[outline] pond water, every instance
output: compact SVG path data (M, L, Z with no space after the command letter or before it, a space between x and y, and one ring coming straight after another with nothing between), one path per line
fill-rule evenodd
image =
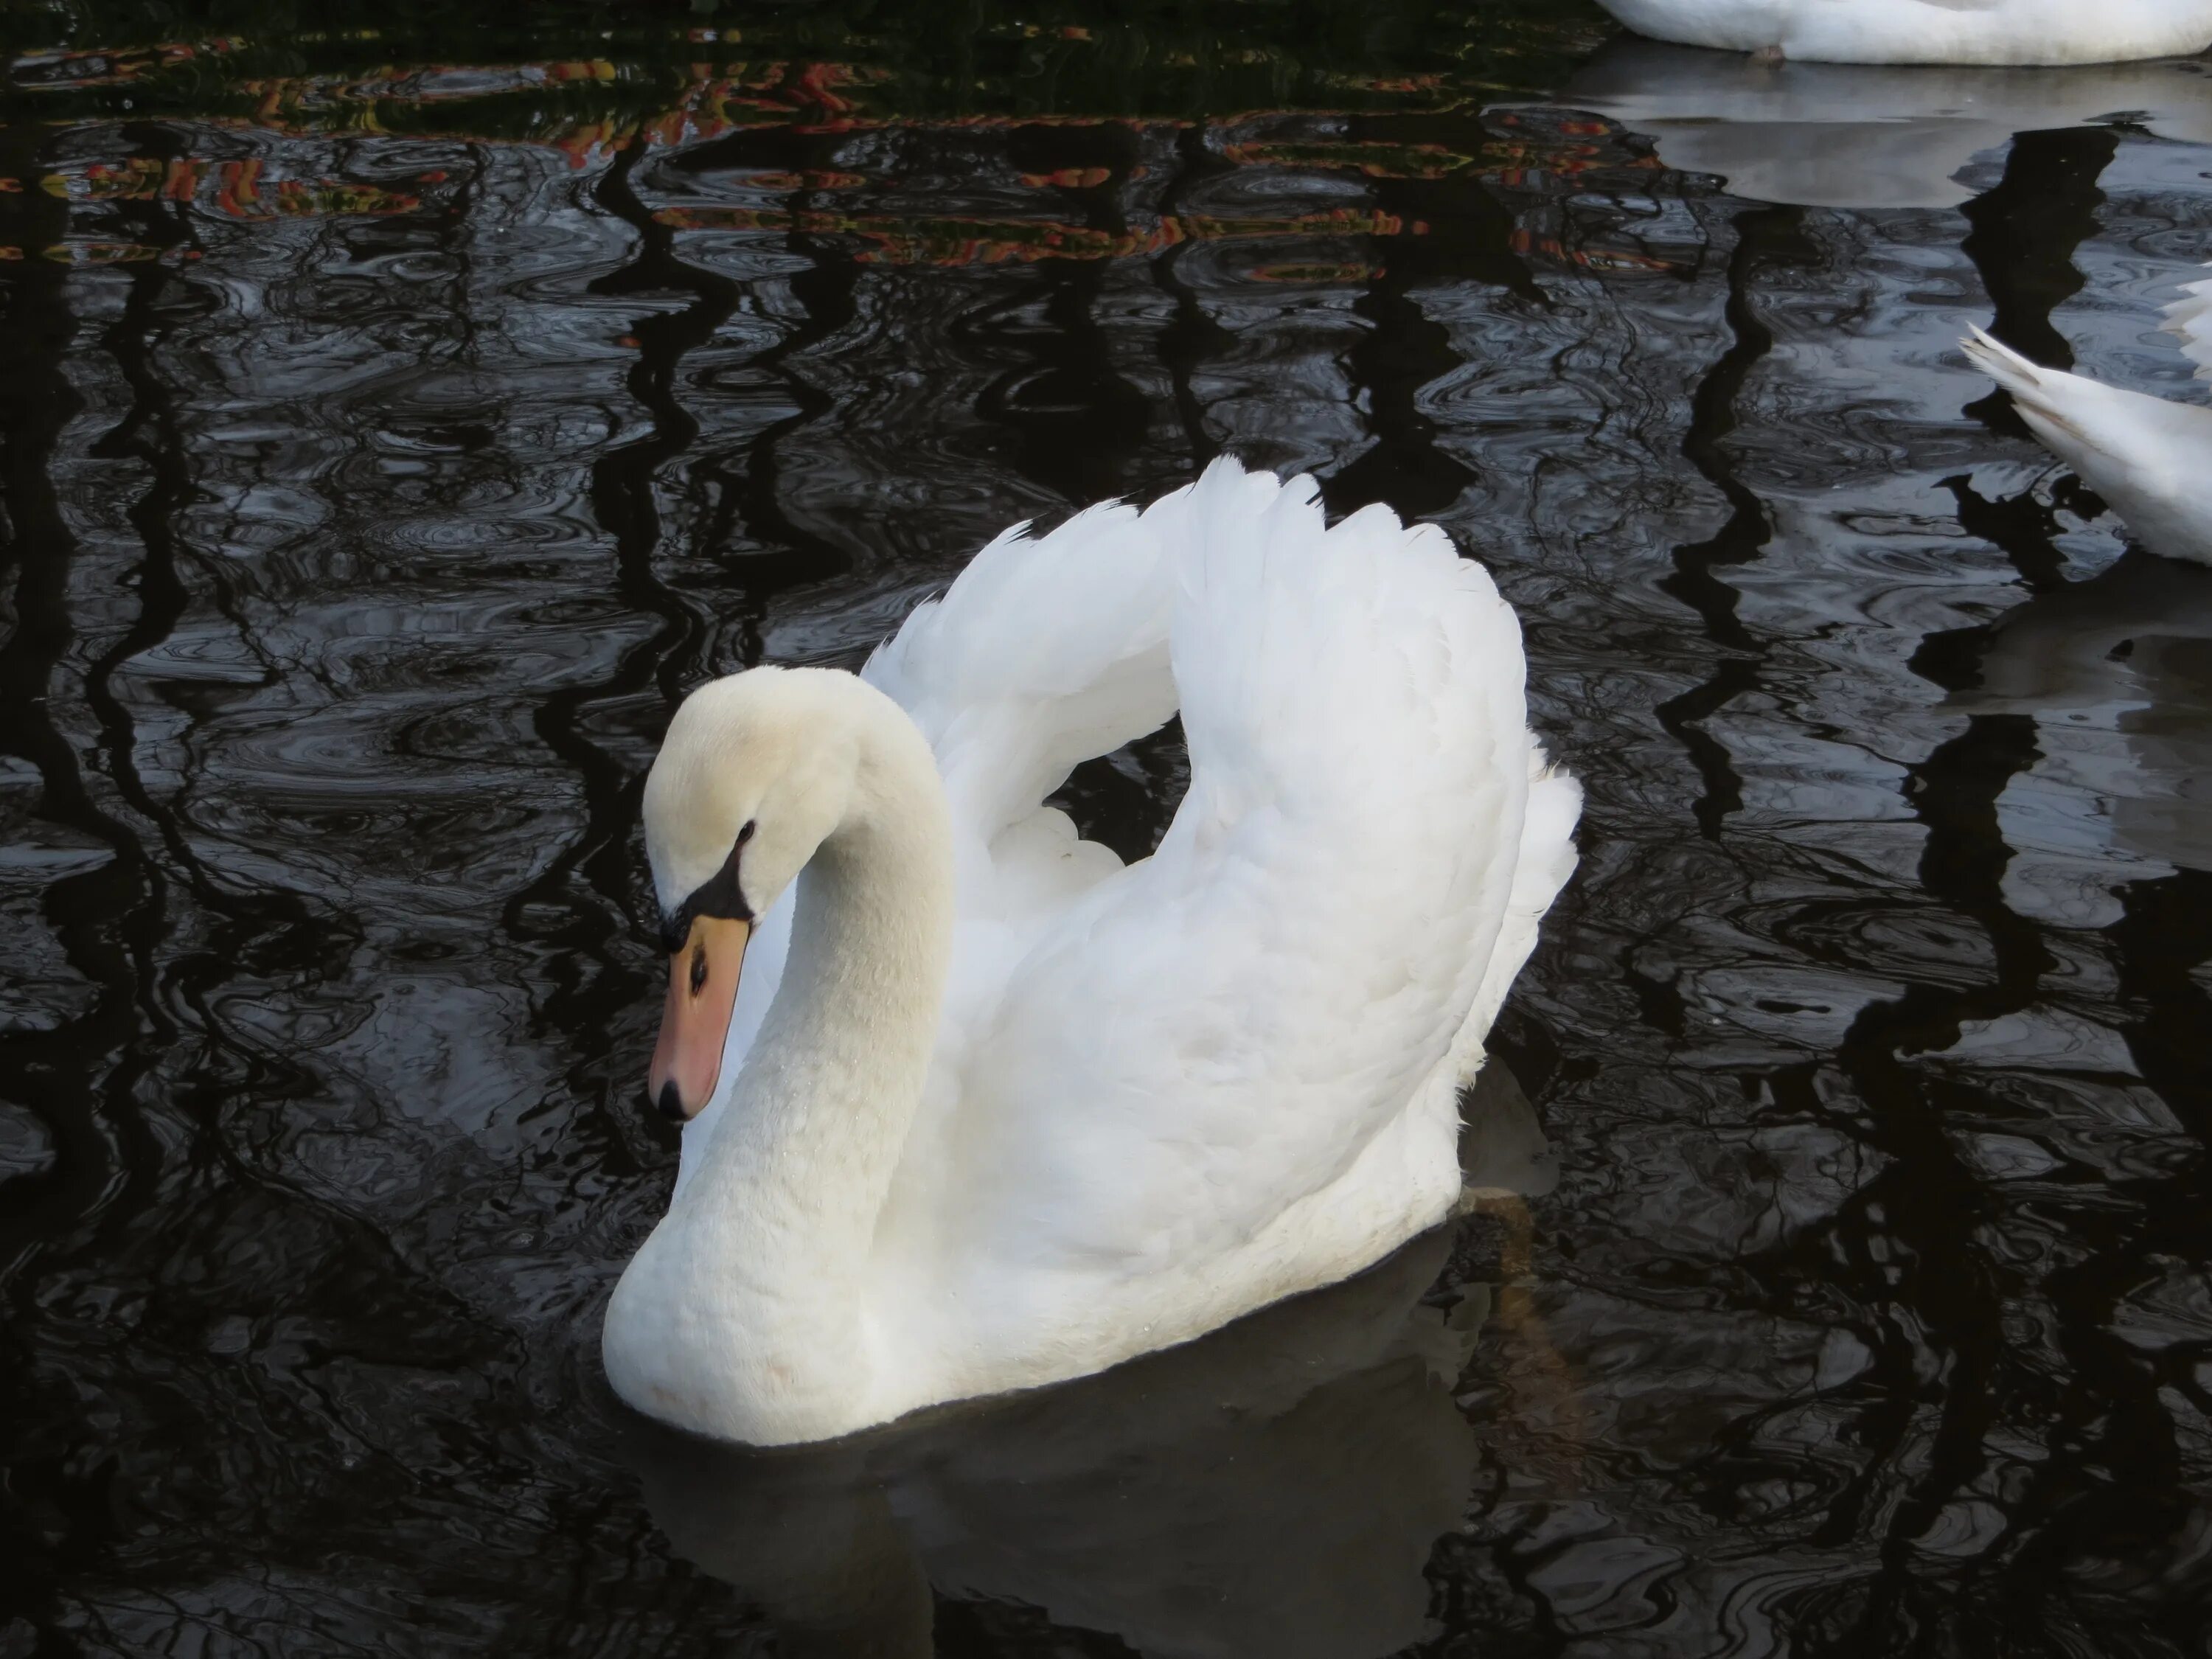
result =
M2212 570L2153 558L2039 448L1954 348L1969 323L2133 389L2203 398L2159 313L2212 244L2212 79L2204 63L1981 75L1775 66L1622 41L1588 5L970 5L542 9L502 29L415 4L254 9L201 26L87 0L25 21L0 106L5 560L0 569L0 1657L70 1654L2201 1654L2212 1605ZM708 1452L629 1423L598 1375L599 1310L666 1197L677 1142L638 1103L660 978L637 827L641 779L676 699L706 676L761 659L850 664L1005 523L1176 485L1224 449L1441 524L1493 570L1527 625L1534 722L1589 791L1581 863L1506 1011L1477 1114L1478 1215L1356 1282L1107 1377L799 1455ZM1182 776L1172 734L1078 774L1071 806L1124 852L1159 833Z

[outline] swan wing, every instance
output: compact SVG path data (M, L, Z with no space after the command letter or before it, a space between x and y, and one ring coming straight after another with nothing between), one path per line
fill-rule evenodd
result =
M1158 728L1175 713L1176 696L1167 654L1170 587L1158 529L1161 503L1142 513L1123 503L1087 508L1041 538L1018 525L985 546L941 598L921 605L868 663L863 676L902 704L931 743L945 782L962 855L963 914L989 908L995 874L975 862L980 855L1029 867L1080 856L1066 817L1040 805L1077 764ZM1105 848L1085 843L1091 871L1119 867Z
M1308 478L1286 483L1220 461L1193 488L1154 509L1176 579L1170 646L1191 757L1191 786L1157 854L1093 887L1041 930L961 1062L959 1203L974 1246L1009 1271L990 1294L1009 1319L1081 1318L1068 1285L1126 1285L1160 1273L1206 1276L1297 1208L1327 1193L1413 1112L1434 1120L1407 1143L1414 1167L1384 1172L1372 1206L1382 1247L1437 1219L1455 1190L1455 1065L1514 906L1547 901L1571 861L1565 788L1546 797L1544 869L1520 884L1536 749L1526 727L1519 624L1481 566L1460 559L1440 530L1404 526L1379 506L1328 528Z

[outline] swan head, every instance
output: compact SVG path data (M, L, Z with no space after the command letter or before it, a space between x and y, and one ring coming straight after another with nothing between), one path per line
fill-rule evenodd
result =
M642 816L670 974L662 1024L649 1073L650 1100L663 1114L681 1121L695 1115L714 1095L753 920L775 902L847 815L858 770L862 710L879 696L849 673L826 670L760 667L710 683L692 693L678 710L646 781Z

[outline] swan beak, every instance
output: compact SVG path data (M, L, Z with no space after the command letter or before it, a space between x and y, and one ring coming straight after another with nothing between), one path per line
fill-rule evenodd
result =
M748 921L703 915L694 918L684 948L670 958L670 976L661 1027L649 1070L649 1097L665 1116L682 1123L696 1115L712 1097L718 1077L751 926Z

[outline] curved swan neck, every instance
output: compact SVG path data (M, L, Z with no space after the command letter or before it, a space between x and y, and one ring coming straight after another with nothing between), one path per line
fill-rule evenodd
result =
M849 1426L878 1370L868 1296L874 1236L929 1073L951 954L954 886L950 816L933 757L921 732L890 699L855 679L844 679L821 709L819 756L852 756L852 786L836 821L794 882L792 943L775 1000L715 1119L692 1126L709 1138L659 1225L626 1272L609 1308L604 1345L611 1379L631 1403L696 1431L765 1444L823 1437Z
M854 789L846 811L796 880L791 945L779 989L714 1131L699 1176L708 1201L726 1203L739 1183L753 1202L814 1213L832 1224L867 1224L857 1236L818 1241L833 1250L865 1249L925 1082L935 1039L950 956L954 884L948 808L932 753L910 720L885 697L853 680L860 710ZM809 1156L795 1165L779 1154L804 1149Z

